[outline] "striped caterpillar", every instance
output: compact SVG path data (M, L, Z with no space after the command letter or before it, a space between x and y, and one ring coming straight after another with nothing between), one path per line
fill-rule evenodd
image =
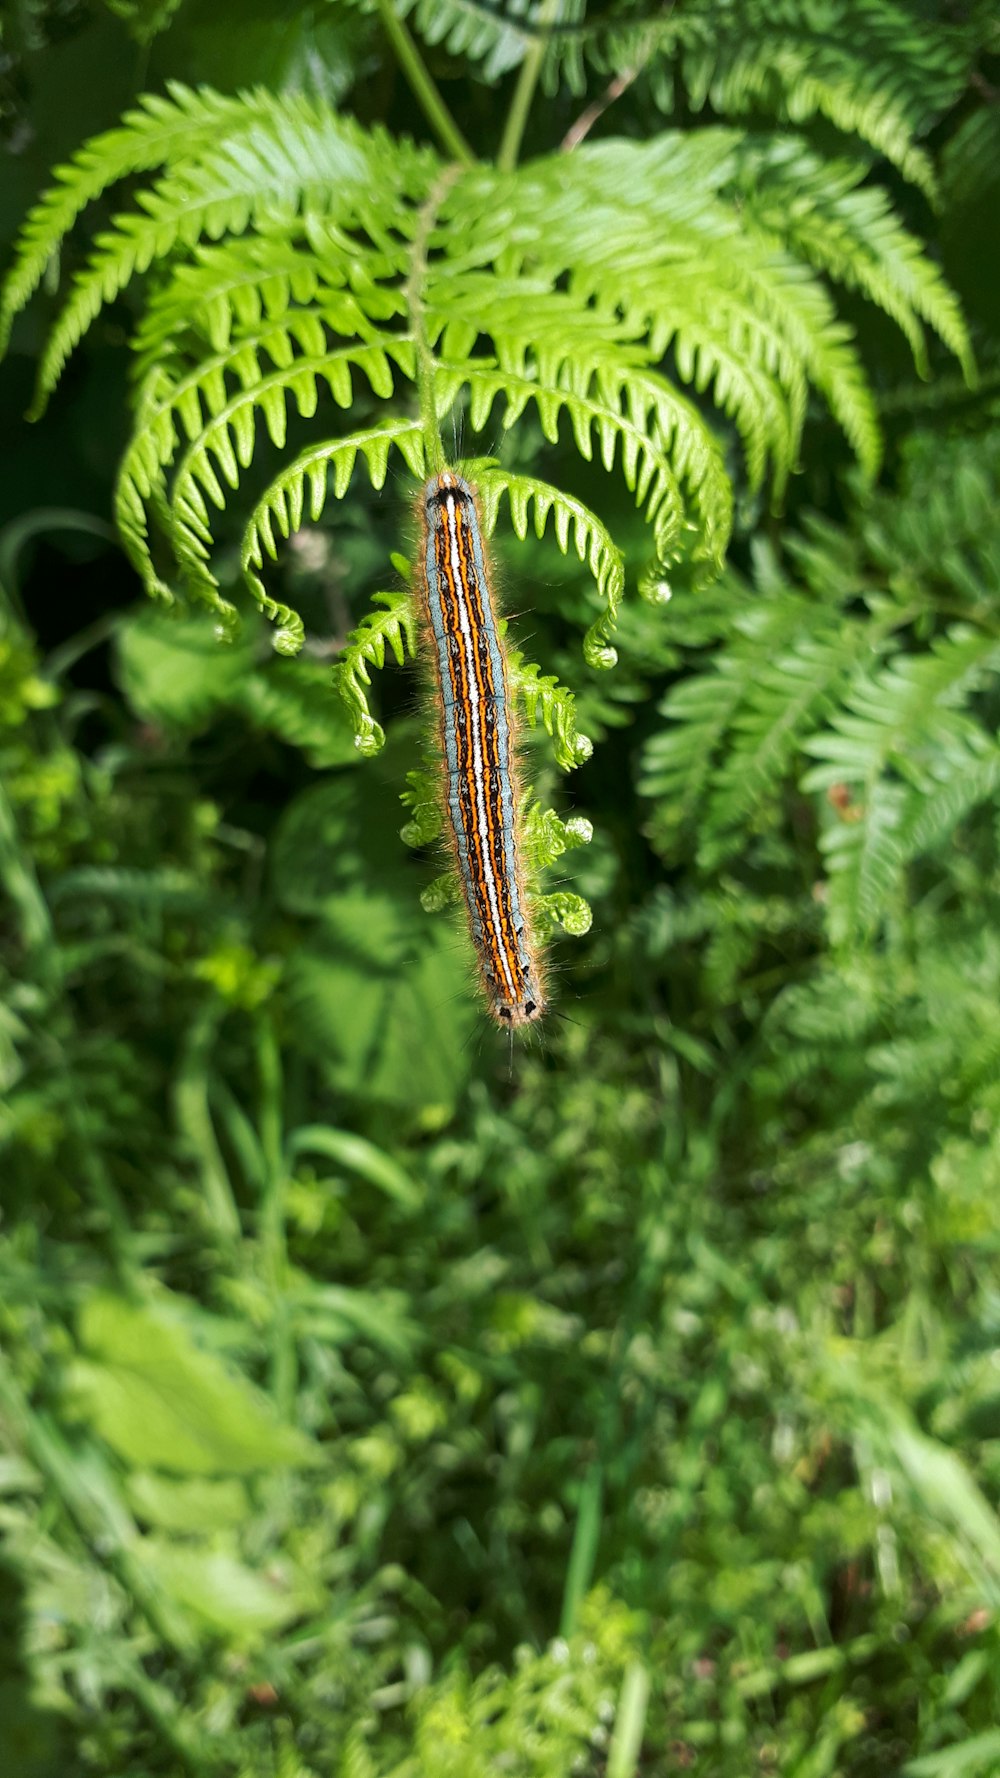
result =
M505 656L490 593L477 500L471 486L457 474L447 470L425 483L420 500L424 534L421 604L438 688L446 777L445 810L454 845L464 899L489 1009L496 1022L508 1028L534 1023L546 1010L544 987L532 937L522 873L523 855Z

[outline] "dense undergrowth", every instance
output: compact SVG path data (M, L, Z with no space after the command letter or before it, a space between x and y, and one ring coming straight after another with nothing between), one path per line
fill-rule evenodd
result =
M936 239L974 327L980 385L960 385L943 350L918 388L884 325L850 310L871 411L887 434L887 469L877 488L850 472L817 403L779 518L718 411L691 397L736 486L736 541L720 578L679 550L670 602L622 606L615 673L579 659L602 596L546 539L498 537L508 601L596 747L565 795L538 732L526 737L537 794L594 819L594 845L560 858L558 892L590 900L592 933L554 951L559 1010L542 1040L508 1055L477 1008L464 935L419 902L435 864L400 847L398 794L422 744L412 679L387 669L371 696L389 740L374 760L355 747L357 708L330 695L330 658L357 626L411 501L410 478L355 485L270 564L271 593L306 618L307 650L279 658L260 619L220 647L207 614L141 604L109 533L124 304L92 335L40 432L11 433L0 544L0 860L4 975L0 1027L0 1765L11 1778L466 1778L591 1776L988 1778L1000 1768L1000 1148L1000 832L1000 413L995 406L996 298L966 256L994 201L995 45L981 19L931 35L921 11L872 4L827 8L869 28L866 80L898 105L867 112L869 147L917 184L907 224ZM412 9L450 90L459 51L472 53L456 114L502 133L508 87L540 43L558 136L640 47L655 75L627 116L636 135L678 118L696 140L705 96L719 117L764 108L779 144L807 126L819 166L865 96L828 36L816 95L815 17L790 5L779 49L746 0L758 60L714 53L703 7L656 61L647 19L609 39L521 38L484 9ZM39 130L33 181L129 100L100 88L64 143L46 135L66 45L85 63L127 40L111 19L41 8L4 100L9 127ZM529 417L501 445L512 477L538 474L604 513L632 582L647 552L632 498ZM232 83L302 86L309 68L364 68L385 49L366 13L301 17L296 61L272 19L261 26L266 66L233 65ZM210 19L183 5L132 87L169 75L224 84ZM27 400L43 340L29 321L6 371L5 398ZM222 522L212 571L224 599L240 598L238 534ZM940 221L924 204L941 167Z

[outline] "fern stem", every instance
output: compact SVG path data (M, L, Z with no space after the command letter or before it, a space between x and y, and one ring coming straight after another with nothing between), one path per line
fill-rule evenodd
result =
M504 130L496 164L501 172L510 172L515 168L534 93L541 71L545 48L546 28L556 20L560 0L545 0L538 17L537 26L538 34L531 43L521 67Z
M458 174L458 168L451 166L436 181L421 210L414 238L410 272L404 290L416 353L417 384L427 472L439 473L446 463L438 424L433 355L427 339L423 309L423 283L427 267L428 245L440 205Z
M560 152L571 152L578 147L606 110L629 89L638 77L651 55L654 43L653 35L649 32L631 65L613 78L601 96L587 107L576 122L567 132L560 146Z
M378 13L398 61L429 123L445 151L467 167L473 165L476 157L451 115L425 65L417 47L407 27L394 11L390 0L376 0Z

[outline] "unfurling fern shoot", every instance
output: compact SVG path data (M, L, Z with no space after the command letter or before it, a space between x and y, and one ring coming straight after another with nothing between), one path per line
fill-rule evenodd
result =
M424 533L419 605L429 644L438 692L445 777L445 810L454 843L462 891L490 1012L500 1024L512 1027L532 1023L546 1011L540 969L531 935L522 871L523 852L506 660L492 601L476 497L469 483L449 470L427 481L420 498Z

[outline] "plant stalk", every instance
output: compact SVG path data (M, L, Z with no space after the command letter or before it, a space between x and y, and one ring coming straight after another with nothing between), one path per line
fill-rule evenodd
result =
M438 210L448 189L458 175L458 169L453 166L443 172L424 203L414 239L410 273L404 291L415 344L418 394L424 438L426 472L437 474L444 467L445 457L438 424L433 355L427 339L423 313L423 282L426 274L429 242Z
M464 166L474 165L475 156L451 115L426 67L414 41L404 22L394 12L391 0L376 0L379 15L398 61L431 127L445 151Z
M516 167L522 140L535 90L541 71L544 54L546 28L556 19L560 0L547 0L540 12L538 20L538 33L527 52L520 71L505 126L497 159L498 169L503 172L511 172Z

